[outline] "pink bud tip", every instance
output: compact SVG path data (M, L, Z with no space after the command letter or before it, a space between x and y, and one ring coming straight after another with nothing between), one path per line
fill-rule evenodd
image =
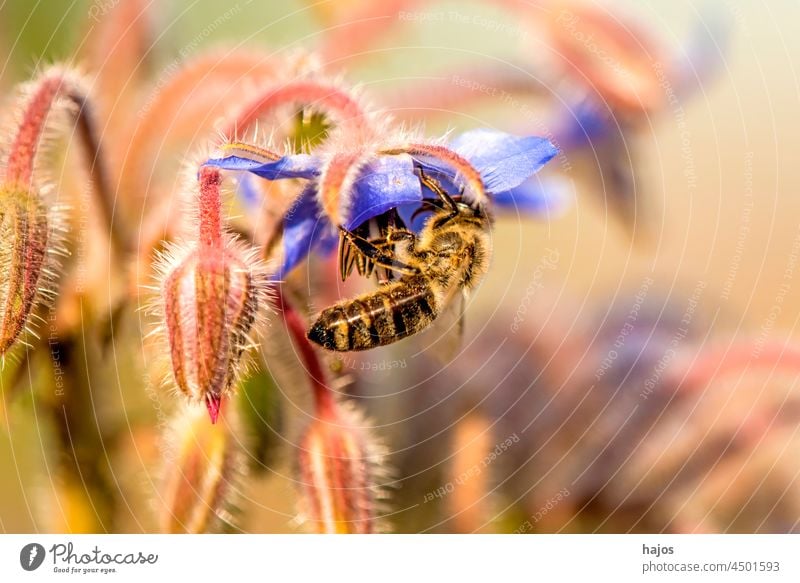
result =
M206 399L206 405L212 424L216 424L219 415L221 403L221 398L219 395L209 394Z

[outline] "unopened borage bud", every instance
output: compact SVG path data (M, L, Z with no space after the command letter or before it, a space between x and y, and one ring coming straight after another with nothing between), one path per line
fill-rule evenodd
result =
M75 74L57 67L52 67L41 74L36 80L24 86L18 100L19 108L14 122L15 128L0 165L0 356L4 357L12 346L22 337L24 331L31 328L31 315L41 299L53 293L50 288L57 263L48 259L60 249L58 235L62 227L59 214L50 200L45 200L41 172L36 170L43 135L51 125L50 112L65 100L61 99L65 94L81 94L82 82Z
M367 534L381 530L378 512L378 504L381 492L376 480L383 470L381 448L374 442L354 411L335 402L319 411L300 439L297 460L300 519L314 533Z
M219 192L220 177L216 169L203 168L200 173L199 240L187 245L173 247L162 257L160 269L162 279L160 294L164 328L170 355L172 377L178 389L192 400L206 404L212 423L216 423L222 398L231 390L241 371L242 356L246 348L253 343L250 336L261 312L267 309L269 284L266 269L254 250L248 249L221 231Z
M19 186L0 186L0 271L0 305L2 309L0 316L0 355L4 355L16 341L25 329L39 291L49 242L47 211L36 193Z
M249 336L259 312L268 303L263 275L255 272L248 264L247 254L231 242L226 248L196 248L189 251L166 275L161 290L167 339L170 353L172 376L179 390L193 400L205 403L213 423L217 419L221 399L231 388L239 373L243 351L251 342Z

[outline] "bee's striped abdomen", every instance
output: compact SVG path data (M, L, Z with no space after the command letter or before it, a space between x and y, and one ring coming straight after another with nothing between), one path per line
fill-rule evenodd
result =
M390 284L372 293L350 300L344 300L323 311L309 330L308 339L328 349L336 351L352 351L365 350L389 344L421 331L431 324L438 312L436 298L429 282L417 275Z

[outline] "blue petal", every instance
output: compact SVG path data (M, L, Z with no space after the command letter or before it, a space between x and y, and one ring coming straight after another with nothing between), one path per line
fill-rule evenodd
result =
M295 267L307 257L312 250L319 246L325 249L331 249L331 241L338 242L338 235L330 222L324 217L321 209L318 204L315 187L309 183L295 201L284 218L283 249L283 257L281 266L274 276L278 279L282 279Z
M293 178L302 178L309 179L315 177L319 172L320 163L316 157L306 154L287 155L277 160L266 163L237 156L230 156L222 158L207 160L206 165L218 167L227 170L246 171L268 180L273 180Z
M262 193L258 189L254 181L255 180L251 174L244 174L238 183L237 194L239 198L249 210L254 210L260 208L264 201Z
M493 193L506 191L517 187L539 170L558 153L558 149L547 139L535 136L521 137L490 129L476 129L463 133L451 142L450 147L468 160L481 174L487 191Z
M418 203L412 203L410 204L402 205L398 207L398 213L401 219L409 229L417 233L421 231L427 219L431 214L428 212L415 213L420 207Z
M551 216L560 214L570 207L574 199L574 187L572 182L561 177L547 177L545 178L533 178L510 190L493 194L493 202L498 211L507 213L511 211L521 212L526 214Z
M347 229L353 229L369 219L401 205L420 201L422 197L420 182L414 171L413 160L407 154L398 156L381 156L366 166L360 174L354 185L351 207L344 225Z

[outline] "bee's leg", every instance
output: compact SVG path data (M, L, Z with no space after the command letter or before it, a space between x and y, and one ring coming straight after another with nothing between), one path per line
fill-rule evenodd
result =
M389 226L384 238L373 243L385 253L395 257L396 252L396 248L399 244L406 253L414 253L417 238L415 234L406 228L404 223L402 227L393 226ZM379 283L387 283L392 280L396 279L398 272L390 267L384 267L376 274Z
M413 245L416 240L416 235L411 231L407 229L401 229L397 228L389 231L386 236L385 243L393 248L397 243L404 242L409 242Z
M396 259L393 254L382 249L377 245L341 227L340 227L344 238L351 244L355 246L358 251L375 264L388 269L405 274L417 274L419 270Z
M356 266L359 255L352 253L352 246L349 240L344 236L344 232L340 232L339 246L338 251L338 258L341 281L345 281L352 272L354 267ZM359 271L361 271L361 265L358 263Z
M445 210L449 211L449 218L453 218L459 214L458 206L453 199L441 186L436 180L430 177L426 176L422 168L418 166L418 173L421 183L437 195L442 202Z
M354 250L354 245L346 235L344 229L340 229L340 233L338 251L338 263L341 280L344 281L351 275L354 269L357 270L358 274L367 278L371 276L374 268L374 262L368 257L361 253L357 247ZM386 245L385 241L380 240L368 239L373 241L376 245L382 247ZM352 232L353 236L367 239L365 234Z
M428 211L433 211L442 210L442 202L438 199L423 199L419 208L416 209L411 216L411 220L413 221L421 214Z
M408 228L399 213L395 207L388 212L387 229L388 231L397 230L407 231Z
M389 221L386 215L380 215L369 220L367 224L367 234L360 232L355 232L355 235L371 242L377 247L385 253L390 253L394 250L388 245L385 235L388 228ZM384 268L375 271L375 262L367 256L359 252L359 256L364 268L360 275L370 278L374 273L379 283L383 283L383 280L388 279L389 275L389 271ZM385 272L382 276L381 272Z

